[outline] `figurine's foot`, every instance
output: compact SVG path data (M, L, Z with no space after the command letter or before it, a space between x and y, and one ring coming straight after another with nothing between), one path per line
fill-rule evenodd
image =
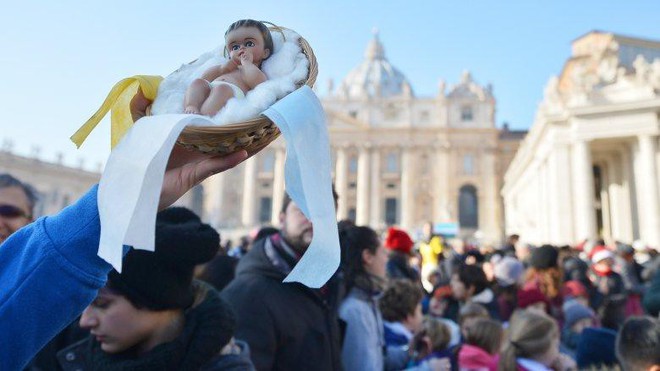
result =
M200 112L198 108L194 106L190 105L185 107L184 112L187 114L200 114Z

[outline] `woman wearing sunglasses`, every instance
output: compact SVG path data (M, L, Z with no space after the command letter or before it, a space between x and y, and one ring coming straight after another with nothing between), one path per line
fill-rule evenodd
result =
M36 199L36 192L32 186L23 182L8 174L0 174L0 244L2 244L8 237L19 229L33 221L33 212Z

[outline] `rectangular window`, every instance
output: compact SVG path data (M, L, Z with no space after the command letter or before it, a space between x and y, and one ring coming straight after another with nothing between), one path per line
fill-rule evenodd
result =
M386 158L386 171L389 173L398 173L399 171L399 164L398 157L397 153L389 153Z
M260 200L260 204L259 221L262 223L267 223L271 221L272 207L272 198L270 197L261 197Z
M386 198L385 203L385 221L387 225L392 225L397 224L397 199L395 198Z
M465 106L461 107L461 121L467 122L468 121L473 121L473 110L471 106Z

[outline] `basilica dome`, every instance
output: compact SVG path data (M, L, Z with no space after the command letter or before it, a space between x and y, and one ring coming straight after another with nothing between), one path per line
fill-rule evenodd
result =
M372 97L412 96L411 87L405 76L386 59L383 46L379 39L378 33L375 29L373 38L369 43L366 49L362 63L352 70L342 81L337 93L341 97L349 99L356 99Z

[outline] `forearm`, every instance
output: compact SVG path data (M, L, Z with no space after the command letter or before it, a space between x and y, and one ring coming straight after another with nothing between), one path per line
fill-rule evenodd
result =
M0 280L2 284L0 288L0 348L5 356L11 353L11 357L0 357L0 369L20 369L54 336L78 316L95 297L98 289L103 286L111 266L97 256L100 228L96 198L97 187L94 187L78 202L52 217L42 218L12 235L0 248Z

